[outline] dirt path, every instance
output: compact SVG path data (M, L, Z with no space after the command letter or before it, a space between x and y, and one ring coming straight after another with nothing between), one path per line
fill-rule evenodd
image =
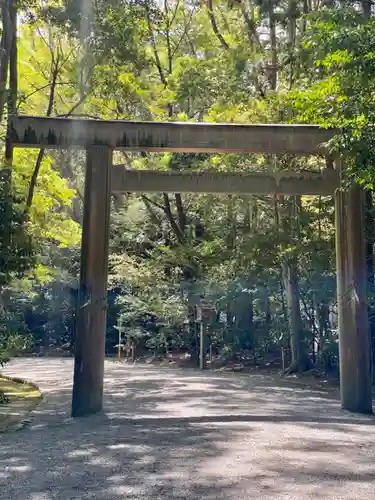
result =
M193 371L119 365L111 361L106 362L105 414L73 421L69 417L72 359L31 359L11 362L6 372L39 382L46 398L37 411L31 426L17 433L0 436L0 500L72 500L81 499L120 500L187 500L204 499L240 500L373 499L375 494L375 418L354 416L340 411L338 401L323 393L285 386L272 387L268 379L260 375L250 377L203 375Z

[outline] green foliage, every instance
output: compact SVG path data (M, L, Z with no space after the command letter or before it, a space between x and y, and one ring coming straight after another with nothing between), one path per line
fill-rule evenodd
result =
M8 354L4 348L5 347L1 347L0 352L0 367L3 367L8 363L10 359ZM1 397L1 392L0 395ZM4 402L6 402L5 400Z
M95 118L250 123L300 121L341 128L330 149L348 154L349 174L366 185L373 181L374 151L374 21L346 3L332 8L304 5L279 2L260 3L219 0L210 12L206 2L185 1L99 0L91 12L82 11L80 2L64 0L21 4L18 32L19 73L18 112L25 114ZM222 355L245 353L255 363L280 358L280 347L287 349L291 342L288 300L294 292L297 298L299 324L297 333L307 354L325 366L338 363L334 313L336 299L332 198L319 197L248 197L160 194L113 196L110 243L107 342L109 352L117 343L119 330L125 342L135 341L140 349L164 352L172 348L197 354L196 306L204 296L212 301L214 312L208 326L211 342ZM0 353L72 344L79 271L79 244L81 235L84 162L83 152L15 150L12 168L12 195L0 196L0 277L2 306ZM230 154L154 153L140 154L129 151L115 154L115 161L134 169L240 172L267 170L319 171L324 165L323 159ZM287 289L286 271L293 270L298 287L293 291Z
M33 244L26 227L24 214L20 205L20 200L9 186L7 171L4 169L0 171L0 292L5 285L9 283L14 276L20 277L33 266L34 260Z
M372 183L375 162L373 125L375 118L373 102L375 87L374 73L375 67L375 45L373 35L375 24L374 19L365 19L356 8L346 7L342 9L324 10L311 16L312 22L305 41L305 50L313 64L300 88L291 94L290 98L293 102L294 112L301 121L318 123L325 127L336 127L342 129L332 144L332 149L346 154L348 167L360 182Z
M7 404L9 402L9 398L4 392L0 390L0 404ZM1 357L0 359L0 364L1 362Z

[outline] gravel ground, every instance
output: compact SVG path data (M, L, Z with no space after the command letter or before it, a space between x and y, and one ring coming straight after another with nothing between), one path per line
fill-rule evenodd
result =
M341 411L338 402L333 396L317 391L295 388L280 383L275 387L269 378L259 375L248 376L201 374L191 370L122 365L106 361L105 398L105 413L77 420L69 419L72 371L72 359L39 359L15 360L6 368L6 373L34 380L41 386L45 399L35 413L32 423L26 429L0 437L0 500L115 500L122 499L145 500L227 500L278 499L282 500L333 499L358 500L375 498L375 418L357 416Z

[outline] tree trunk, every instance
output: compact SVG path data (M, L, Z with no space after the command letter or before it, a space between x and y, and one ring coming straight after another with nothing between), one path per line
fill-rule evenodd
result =
M11 251L11 235L13 206L12 187L13 147L10 128L12 115L16 114L17 105L18 79L17 65L18 61L17 42L17 6L15 0L4 0L2 8L3 24L2 48L4 52L1 57L0 74L0 119L2 118L5 108L5 102L7 99L7 117L4 158L0 170L0 189L1 195L5 203L2 215L3 235L1 243L2 251L3 265L5 269L8 267ZM9 86L8 95L6 89L9 69Z
M272 323L271 310L271 306L269 297L267 292L267 295L265 299L265 322L268 328L270 327Z
M297 276L296 263L292 261L287 261L282 264L284 283L287 299L288 317L290 332L291 364L287 371L289 373L299 372L307 369L308 365L308 359L302 336L303 332L300 309L299 290L298 280Z
M369 300L368 312L369 318L369 324L372 348L372 359L375 360L375 327L374 286L374 232L373 228L374 222L374 218L373 195L372 191L369 190L365 192L365 224L366 246L366 259L367 281L367 293ZM375 378L375 369L373 375Z
M316 337L314 343L314 351L317 355L322 349L324 344L324 333L326 325L326 321L324 311L326 308L326 304L321 304L317 295L315 291L313 294L313 300L314 318Z
M283 257L281 265L284 288L286 296L287 304L288 320L290 336L291 360L291 364L287 371L288 373L292 373L306 370L309 365L306 347L304 344L303 333L303 328L301 318L299 289L297 269L297 257L294 255L287 258ZM300 214L300 199L293 200L293 210L291 210L291 206L287 199L281 198L283 205L283 215L279 213L276 205L275 219L280 229L291 236L291 233L298 234L298 224L296 221Z
M134 364L136 357L136 344L133 340L131 346L131 360Z
M371 0L362 0L361 3L362 3L362 7L365 20L367 21L370 19L371 15L371 7L372 3Z
M290 68L289 75L289 90L291 90L293 86L294 70L294 54L296 39L296 22L298 13L297 10L297 4L296 0L289 0L288 13L289 21L288 32L289 30L288 36L289 40L288 41L289 63Z
M272 2L270 2L269 20L270 30L271 59L270 78L269 76L270 87L272 90L276 90L277 86L278 69L277 46L276 23L273 6Z
M4 115L7 98L7 89L9 65L10 48L12 41L12 33L10 21L9 0L3 0L1 8L2 24L2 33L0 47L0 123L1 123Z
M205 371L206 367L206 326L203 320L200 323L200 369Z
M348 191L337 190L335 196L336 259L339 333L340 375L341 405L344 409L361 413L372 413L372 396L371 392L372 378L371 345L368 324L368 306L366 302L366 254L364 233L363 194L359 186L353 184Z

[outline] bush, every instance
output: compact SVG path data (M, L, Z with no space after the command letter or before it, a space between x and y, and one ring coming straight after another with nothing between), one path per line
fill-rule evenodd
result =
M5 169L0 169L0 274L0 289L9 283L15 276L21 277L35 265L35 260L34 249L31 236L27 233L25 222L25 215L21 205L22 199L13 192L8 193L8 181Z
M9 354L4 350L0 347L0 367L4 367L7 362L9 362L10 358Z
M324 344L318 356L318 361L323 365L324 369L328 372L334 369L338 366L339 362L339 348L338 343L336 339L327 339Z
M9 402L9 399L4 392L0 390L0 404L5 404Z

